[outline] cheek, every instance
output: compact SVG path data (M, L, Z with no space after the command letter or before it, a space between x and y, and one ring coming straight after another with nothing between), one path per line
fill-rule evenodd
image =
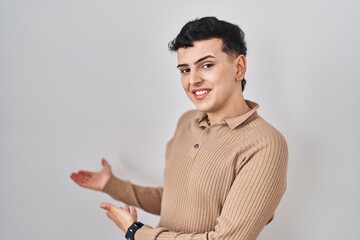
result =
M184 90L187 91L189 89L189 85L187 80L186 77L182 77L181 79L181 83Z
M214 78L213 81L214 85L216 85L219 91L219 93L226 95L227 95L232 92L236 88L236 84L235 77L233 74L229 74L225 72L223 74L219 75L219 77L218 78Z
M226 79L227 80L230 77L228 76L233 74L229 72L229 69L219 66L218 68L214 69L212 70L214 71L209 71L205 73L204 74L203 78L215 85L222 85Z

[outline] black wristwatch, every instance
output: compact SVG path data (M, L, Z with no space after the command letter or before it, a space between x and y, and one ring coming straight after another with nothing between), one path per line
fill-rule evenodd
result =
M143 223L139 222L134 222L128 229L125 235L126 240L134 240L134 238L135 232L143 226Z

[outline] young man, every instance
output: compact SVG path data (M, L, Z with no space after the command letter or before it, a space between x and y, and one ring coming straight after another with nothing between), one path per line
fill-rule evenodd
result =
M285 190L288 152L285 140L279 132L257 114L258 104L244 99L243 90L245 85L246 61L246 47L242 30L235 25L210 16L187 23L176 38L169 45L170 50L178 52L178 65L184 90L197 109L187 112L180 118L174 135L167 145L163 187L155 188L138 186L118 178L112 174L110 165L103 159L103 169L99 172L80 171L70 176L80 186L104 192L126 204L123 208L118 208L108 202L100 205L120 229L126 233L126 238L140 240L159 239L226 239L249 240L256 239L261 231L271 220ZM129 209L128 205L141 208L151 213L160 215L160 221L156 229L138 222L135 207Z

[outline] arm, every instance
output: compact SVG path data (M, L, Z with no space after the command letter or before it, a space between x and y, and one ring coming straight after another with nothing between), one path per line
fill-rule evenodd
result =
M93 172L81 170L76 173L72 173L70 177L77 184L82 187L93 190L100 191L107 193L115 199L123 202L127 204L141 208L146 211L155 214L160 215L162 192L162 188L141 187L141 186L134 185L127 181L122 180L116 177L112 174L111 167L105 159L102 159L102 169L97 172Z
M117 200L121 201L128 205L138 207L148 212L153 214L160 215L162 194L163 190L161 187L156 188L152 187L147 187L139 186L115 177L116 176L111 176L109 180L105 186L102 192L108 193L112 197Z
M270 140L257 146L254 155L250 157L244 165L240 166L237 175L225 201L221 214L217 219L217 224L212 231L199 233L192 233L174 232L169 229L161 228L154 229L147 225L138 230L135 235L135 240L152 239L150 240L187 239L197 240L214 239L252 240L256 238L264 227L272 217L276 209L285 190L286 182L287 160L287 147L284 139L270 139Z

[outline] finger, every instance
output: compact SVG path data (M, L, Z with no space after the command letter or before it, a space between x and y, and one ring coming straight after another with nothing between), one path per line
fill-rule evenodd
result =
M78 181L83 184L86 184L90 179L91 178L87 176L77 175L75 176Z
M131 207L132 210L131 214L133 217L136 222L138 217L137 211L135 207Z
M73 174L70 176L72 180L81 186L87 185L85 184L88 182L89 178L87 177L76 174Z
M130 209L129 206L125 204L124 206L124 210L130 213Z
M100 204L100 206L101 208L107 211L111 211L113 206L111 203L104 203L106 202Z
M71 173L70 178L74 180L75 182L76 177L76 173Z
M100 209L101 208L105 210L109 210L107 208L107 203L101 203L100 205Z
M103 158L101 162L101 163L103 167L107 167L109 165L105 158Z
M113 221L115 221L115 215L111 212L107 211L109 212L106 212L107 217Z
M94 172L92 172L84 170L80 170L79 172L78 170L78 174L84 176L86 176L90 177L94 175Z
M73 173L75 174L71 174L78 179L89 179L90 177L90 176L82 174L77 173Z
M104 169L110 169L110 165L109 164L104 157L101 162L102 165Z
M75 183L79 184L79 182L77 178L76 174L72 173L70 176L70 177Z

